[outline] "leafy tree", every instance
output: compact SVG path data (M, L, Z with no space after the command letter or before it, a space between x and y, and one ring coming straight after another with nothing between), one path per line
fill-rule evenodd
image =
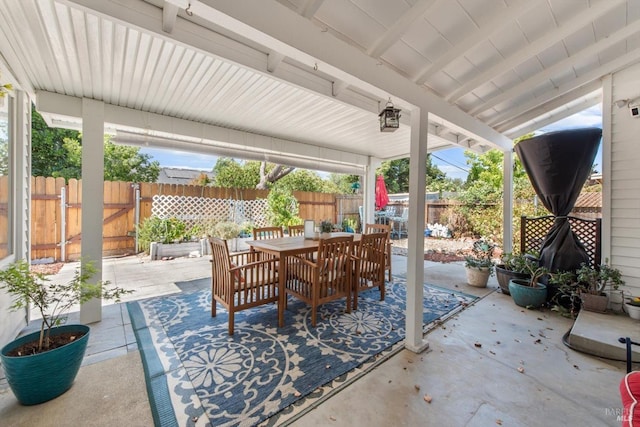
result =
M63 177L68 180L72 178L81 179L81 163L82 157L81 134L76 131L48 127L40 115L33 108L32 127L32 176L44 176ZM111 142L109 135L104 136L104 181L156 182L160 169L158 161L151 161L151 156L139 152L140 148L116 145Z
M160 167L158 161L150 161L151 156L139 153L139 148L135 147L117 145L112 143L109 136L105 134L104 141L104 181L155 182L159 176ZM63 148L67 154L65 164L61 165L60 169L52 172L50 176L59 177L63 177L67 180L74 178L77 179L81 178L81 173L82 147L79 140L71 138L64 138Z
M80 136L79 132L72 130L56 128L49 128L40 114L32 107L32 176L54 176L54 172L62 170L67 166L67 159L68 153L64 146L64 139L69 138L78 140Z
M259 181L259 166L260 162L247 162L243 165L231 158L219 158L214 166L213 171L215 174L214 185L219 187L249 189L256 188Z
M291 192L295 191L322 192L324 187L323 180L316 172L304 169L298 169L280 179L275 183L273 188L277 188Z
M401 159L383 162L376 172L383 175L389 193L405 193L409 191L409 178L410 158ZM445 173L432 163L431 155L429 154L426 159L426 168L427 190L432 191L441 191L446 188L447 190L456 188L452 180L448 180Z
M273 226L286 226L300 224L304 221L297 216L299 211L299 206L297 201L290 191L286 189L282 189L275 187L269 193L267 199L267 208L265 213L268 223Z
M356 175L339 174L335 173L331 173L328 179L324 181L324 186L322 191L328 193L344 194L348 194L353 192L352 185L356 182L360 182L360 176Z
M276 164L270 164L268 168L267 163L263 161L260 165L259 171L260 179L256 189L268 189L277 181L285 177L289 174L296 169L292 167L287 167L282 165Z
M504 190L503 183L503 153L498 150L491 150L482 154L465 152L470 170L467 180L465 190L461 192L458 199L464 204L458 211L464 219L457 218L458 230L461 234L467 233L491 238L496 241L501 241L502 215ZM513 235L518 237L519 218L523 215L531 215L544 214L544 212L536 212L533 202L535 193L527 175L517 155L514 159L513 171L514 193L514 217L512 222L514 226ZM514 145L524 139L530 138L534 134L528 134L514 140Z
M325 187L322 178L315 172L303 169L294 170L294 168L268 163L256 161L250 161L242 163L230 158L219 158L213 170L216 176L214 182L216 186L231 188L254 188L258 189L273 188L279 188L285 191L309 191L322 192Z
M397 193L408 192L409 186L409 158L401 159L383 162L376 172L383 175L388 193Z

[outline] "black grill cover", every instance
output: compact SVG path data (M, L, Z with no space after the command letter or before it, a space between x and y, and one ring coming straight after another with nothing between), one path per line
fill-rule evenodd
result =
M539 198L546 208L556 217L552 226L541 247L540 256L540 265L547 267L553 272L563 270L574 270L579 268L581 263L589 263L589 258L584 248L571 229L567 216L571 211L586 180L589 177L602 135L602 130L597 128L583 128L546 133L520 142L515 146L515 150L520 159Z

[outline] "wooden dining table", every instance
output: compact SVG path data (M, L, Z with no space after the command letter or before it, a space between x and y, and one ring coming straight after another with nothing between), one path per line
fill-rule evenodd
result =
M281 238L245 241L252 250L260 251L275 256L279 257L278 276L278 327L284 327L284 316L286 292L285 293L287 257L302 255L312 253L317 251L320 239L306 239L302 236L289 236ZM360 242L361 235L357 234L342 232L332 232L329 237L345 236L354 235L354 242Z

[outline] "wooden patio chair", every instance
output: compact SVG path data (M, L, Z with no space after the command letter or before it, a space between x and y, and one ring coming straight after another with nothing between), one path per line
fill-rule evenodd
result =
M351 287L353 271L353 235L349 236L341 236L324 239L320 239L318 248L316 262L312 261L303 256L292 256L287 266L289 271L285 287L286 295L292 295L312 306L311 324L314 328L317 323L317 309L320 305L337 299L346 298L346 313L351 311Z
M253 240L260 240L277 238L281 238L284 236L282 227L263 227L261 228L255 228L252 230Z
M300 224L302 225L292 225L288 226L288 235L291 236L299 236L304 235L304 224Z
M378 287L380 292L380 300L383 301L385 296L385 279L386 249L388 238L388 232L363 234L359 243L356 249L356 267L354 273L353 285L352 289L353 293L353 309L357 310L359 292Z
M385 251L386 262L385 263L385 270L388 271L388 281L392 282L392 245L390 237L391 230L391 226L387 224L379 224L366 224L364 233L366 234L384 232L387 234L387 243Z
M230 255L226 240L215 238L209 238L212 255L212 299L211 316L216 317L216 306L218 301L227 309L229 314L228 326L229 336L234 334L234 315L238 311L278 301L278 270L277 266L278 258L274 257L266 257L262 252L243 252Z

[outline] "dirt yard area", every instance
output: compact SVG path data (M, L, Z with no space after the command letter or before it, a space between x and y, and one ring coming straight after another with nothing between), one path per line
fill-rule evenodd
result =
M473 244L473 240L469 239L449 239L425 237L424 242L425 253L424 258L426 260L445 263L465 260L464 256L470 253ZM399 239L397 240L392 240L393 252L394 254L406 256L408 239Z

